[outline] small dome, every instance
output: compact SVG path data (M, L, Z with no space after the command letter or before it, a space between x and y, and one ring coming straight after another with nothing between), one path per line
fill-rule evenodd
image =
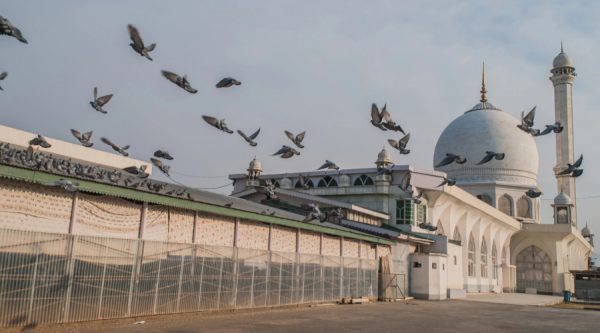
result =
M283 189L291 189L292 187L292 183L291 179L287 178L284 178L280 180L280 187Z
M247 171L262 171L262 166L261 162L254 158L250 163L248 168Z
M384 165L392 163L391 157L390 153L386 150L385 145L378 155L377 159L375 163L377 165Z
M569 67L574 68L574 65L572 59L565 53L561 50L561 52L554 58L553 62L553 66L554 68L565 67Z
M350 186L351 182L351 178L347 175L343 174L339 176L338 181L338 186L343 187Z
M586 226L581 230L581 234L584 238L585 237L593 236L592 230L591 232L586 222Z
M573 205L573 203L571 199L568 195L561 191L554 199L554 204L557 205Z

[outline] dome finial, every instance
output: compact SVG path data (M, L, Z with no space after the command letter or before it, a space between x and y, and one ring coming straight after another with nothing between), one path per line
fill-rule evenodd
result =
M563 45L563 41L561 39L561 53L564 53Z
M482 87L480 93L481 93L481 97L480 102L485 103L488 101L487 98L486 94L487 92L485 85L485 63L483 63L482 70Z

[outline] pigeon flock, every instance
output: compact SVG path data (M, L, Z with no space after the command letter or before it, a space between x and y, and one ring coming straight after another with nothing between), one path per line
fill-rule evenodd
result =
M411 133L406 133L402 127L394 121L386 103L381 109L373 102L370 113L370 124L382 131L400 132L403 136L399 139L390 137L387 142L402 155L410 154L408 147ZM543 130L534 128L535 106L526 115L523 111L521 118L521 122L517 127L523 131L535 137L563 131L563 126L558 122L546 126ZM284 129L285 136L292 142L295 147L284 145L271 156L278 156L283 159L289 159L302 153L298 149L305 149L303 142L306 134L306 130L296 134ZM156 42L149 45L144 44L138 29L130 23L127 28L131 41L129 45L133 51L148 60L153 61L151 54L156 48ZM175 159L167 150L158 149L150 159L151 163L170 179L170 167L165 161ZM165 70L161 70L162 76L188 93L195 94L199 91L193 88L186 75L181 75ZM23 43L28 44L22 32L7 19L0 15L0 35L12 37ZM114 95L111 93L98 97L98 87L93 87L93 100L89 102L92 108L99 113L109 114L105 108ZM422 190L417 194L411 183L411 175L409 171L400 182L399 188L410 196L413 202L420 203L425 194ZM225 120L210 115L201 115L206 123L224 133L233 134L234 130L229 128ZM569 164L556 175L579 177L583 172L582 167L583 155L575 163ZM437 167L447 166L454 163L463 164L467 162L467 157L447 151L445 157L434 166ZM93 147L92 137L93 131L81 132L71 128L71 134L84 147ZM328 213L323 213L315 203L304 207L307 211L307 221L316 219L322 221L328 219ZM268 180L263 180L261 185L257 186L257 191L266 195L267 199L277 200L274 185ZM248 135L240 129L235 130L248 145L255 148L258 144L257 139L260 133L260 128ZM483 165L496 160L503 160L505 156L504 152L485 151L485 155L476 165ZM119 145L114 143L106 137L101 137L101 141L123 156L128 156L129 145ZM218 89L240 86L243 82L231 77L225 77L214 86ZM146 166L125 168L124 171L142 178L147 178ZM51 147L50 143L42 136L38 135L30 140L30 146ZM339 170L340 166L327 159L317 170ZM53 185L72 191L77 185L62 179ZM438 186L452 186L456 184L455 180L443 177L442 181ZM533 188L527 191L526 195L532 198L538 198L542 193ZM300 175L299 186L305 189L310 187L307 179ZM393 165L386 167L382 167L377 171L381 174L391 174ZM9 73L5 71L0 73L0 81L5 80ZM262 214L273 215L275 212L265 211Z

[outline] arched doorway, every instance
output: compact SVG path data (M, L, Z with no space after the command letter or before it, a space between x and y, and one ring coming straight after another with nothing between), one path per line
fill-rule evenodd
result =
M548 255L541 249L532 245L521 251L517 256L516 260L517 282L517 292L525 292L525 288L535 288L538 293L551 294L552 292L552 261Z

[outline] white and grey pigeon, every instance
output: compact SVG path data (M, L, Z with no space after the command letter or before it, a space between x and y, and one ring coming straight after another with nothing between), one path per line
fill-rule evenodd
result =
M197 93L197 90L191 87L190 83L187 79L187 75L181 76L172 72L164 70L160 71L164 77L186 91L193 94Z
M550 125L546 125L546 128L539 134L540 136L549 134L549 133L553 132L557 134L562 132L564 128L561 124L560 122L555 122L555 123Z
M538 129L533 128L534 124L534 120L535 116L536 106L534 106L526 115L523 111L521 117L521 124L517 125L517 127L526 132L534 136L538 136L540 134L540 130Z
M256 191L265 195L267 199L273 200L277 200L279 199L275 191L276 187L275 186L271 181L272 180L264 180L264 185L258 186L255 187Z
M445 177L441 177L443 178L442 182L438 185L435 187L440 187L445 185L450 186L454 186L456 184L456 180L449 178Z
M376 127L383 131L387 131L387 128L384 126L383 121L383 114L382 116L383 111L381 113L379 110L376 104L372 102L371 111L371 124ZM387 110L386 109L386 105L384 105L383 110Z
M233 133L233 130L232 130L228 128L226 122L225 124L225 119L218 119L214 117L210 116L203 115L202 117L207 123L216 128L224 132L231 134Z
M137 29L133 25L129 24L128 27L128 31L132 42L129 44L135 52L146 58L151 61L154 60L150 57L149 52L153 51L157 44L154 43L148 46L145 46L141 37Z
M5 35L10 36L15 38L21 42L27 44L28 42L23 36L20 30L13 25L12 24L9 20L1 16L0 17L0 35Z
M166 175L170 177L170 166L155 158L150 158L151 162L162 172Z
M43 148L50 148L51 146L51 144L42 136L38 134L37 137L34 138L29 141L29 145L32 146L39 146Z
M101 141L106 144L108 145L115 151L122 155L127 157L129 155L127 151L130 147L129 145L126 145L122 147L118 146L108 139L104 137L101 137Z
M505 154L503 153L498 153L491 151L486 151L486 156L479 162L475 165L481 165L489 162L493 159L499 160L503 160L505 158Z
M74 192L78 190L79 188L79 183L69 180L61 178L62 179L60 179L56 181L47 183L43 183L43 185L48 186L52 186L59 187L65 190L70 192Z
M144 179L149 177L149 173L146 172L147 168L147 165L140 165L139 167L137 166L132 166L124 168L123 170L127 172L135 175L139 178L140 178Z
M396 124L397 123L392 120L391 115L388 110L387 111L386 104L382 110L381 115L381 116L383 120L382 125L387 129L393 131L398 131L404 134L406 134L400 125Z
M273 156L280 155L281 158L286 159L290 158L295 155L300 155L300 152L291 147L284 145L275 153L271 155Z
M413 192L413 187L411 183L411 173L409 172L407 172L402 179L399 185L398 186L401 190L408 194L412 196Z
M540 191L536 191L536 189L531 188L525 193L528 197L532 198L536 198L540 197L543 193Z
M333 162L329 160L326 160L324 164L319 167L318 170L329 169L335 170L339 170L341 168L338 166Z
M170 153L164 150L158 150L153 153L154 157L161 158L168 160L172 160L174 159L170 154Z
M250 146L257 146L257 143L254 141L259 134L260 132L260 127L259 129L249 136L248 136L242 131L238 129L237 132Z
M410 150L405 148L407 145L410 139L410 132L403 137L399 140L397 141L393 139L388 139L388 143L394 148L398 150L401 154L409 154Z
M435 167L439 167L451 164L452 163L462 164L466 163L467 159L465 157L458 155L450 153L447 153L444 159L438 163Z
M8 75L8 72L4 72L0 73L0 81L4 80ZM1 87L0 85L0 90L5 90Z
M319 220L320 222L324 222L326 218L326 214L322 213L317 203L311 203L309 204L302 204L302 208L308 212L303 220L303 222L309 222L315 220Z
M241 82L235 79L230 77L226 77L221 80L216 84L216 88L226 88L231 87L234 85L241 85Z
M113 94L106 95L104 96L98 97L98 92L97 87L94 87L93 94L94 100L90 102L90 104L95 110L104 114L108 113L103 108L103 106L107 104L110 101L113 96Z
M82 133L74 129L70 130L73 136L85 147L92 147L94 143L90 142L93 132L94 131L90 131Z
M297 135L295 135L289 131L285 130L284 131L284 132L289 139L299 148L304 148L304 145L301 144L304 139L306 132L305 130Z

